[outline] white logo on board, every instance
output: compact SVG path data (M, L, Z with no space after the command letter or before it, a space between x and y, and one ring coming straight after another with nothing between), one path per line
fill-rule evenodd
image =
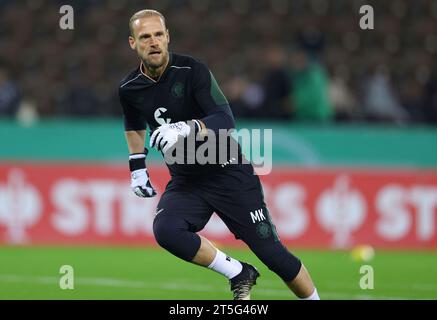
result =
M336 247L346 247L351 245L351 233L356 230L364 223L366 212L366 203L361 193L357 190L352 189L350 186L349 176L343 175L335 180L333 188L327 190L323 192L317 204L316 212L318 220L324 229L333 233L333 245Z
M0 183L0 226L2 225L6 227L6 242L16 244L25 243L28 239L25 229L35 224L39 219L42 213L42 203L40 195L36 188L26 182L24 172L18 169L14 169L9 172L6 183Z

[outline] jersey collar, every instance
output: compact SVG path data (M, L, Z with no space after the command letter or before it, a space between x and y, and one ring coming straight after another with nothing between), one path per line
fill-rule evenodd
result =
M139 70L142 75L147 78L148 81L152 83L156 83L164 81L166 79L167 75L169 72L170 66L172 65L173 61L173 53L171 52L169 52L169 60L166 67L163 72L162 75L157 79L159 80L155 80L150 77L144 72L143 71L143 63L141 60L140 63Z

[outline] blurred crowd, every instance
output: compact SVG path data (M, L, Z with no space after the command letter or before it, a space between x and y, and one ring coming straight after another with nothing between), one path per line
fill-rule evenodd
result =
M36 118L59 117L119 117L121 113L117 93L118 82L139 63L135 55L128 46L128 20L135 11L145 8L157 9L165 15L171 37L170 50L178 53L189 54L207 63L227 96L236 117L314 122L385 122L398 124L423 123L437 125L437 1L423 0L260 0L161 0L157 1L95 0L77 0L68 2L57 0L0 0L0 117ZM365 4L373 5L375 15L374 30L360 30L360 7ZM59 7L69 3L74 9L74 30L61 30Z

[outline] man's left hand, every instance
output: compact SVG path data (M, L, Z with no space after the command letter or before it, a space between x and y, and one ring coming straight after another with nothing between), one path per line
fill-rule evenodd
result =
M186 137L189 135L191 129L189 125L183 121L178 122L170 124L164 124L159 127L155 130L151 136L150 141L150 147L153 148L155 147L157 150L161 150L165 153L173 146L175 145L179 137L179 136Z

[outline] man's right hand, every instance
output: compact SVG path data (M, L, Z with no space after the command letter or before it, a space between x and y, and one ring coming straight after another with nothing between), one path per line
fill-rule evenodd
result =
M146 198L149 197L153 197L157 194L155 190L151 184L150 180L149 175L146 168L142 169L139 169L131 172L131 187L133 191L137 196Z
M146 166L145 161L148 151L146 148L143 153L130 154L129 159L129 166L131 174L131 188L136 195L140 197L153 197L157 194L155 190L151 184L148 172Z

